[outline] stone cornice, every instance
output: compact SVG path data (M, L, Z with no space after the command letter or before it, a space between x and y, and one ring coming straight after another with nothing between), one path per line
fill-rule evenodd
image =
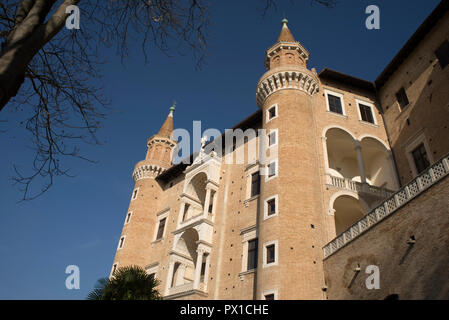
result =
M311 96L320 91L320 83L316 73L294 65L286 65L288 66L279 67L269 71L264 74L259 81L257 86L256 99L258 106L262 107L266 99L275 92L282 90L299 90L304 92Z

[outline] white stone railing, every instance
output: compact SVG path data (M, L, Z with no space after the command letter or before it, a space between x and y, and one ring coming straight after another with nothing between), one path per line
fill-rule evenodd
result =
M385 188L374 186L368 184L364 184L345 178L330 176L330 184L338 188L346 189L351 190L355 192L366 192L377 195L380 197L385 198L391 196L394 192Z
M386 200L380 205L350 227L340 235L323 247L324 255L325 259L353 240L387 217L440 180L449 174L449 154L442 159L434 164L428 169L393 195Z
M169 290L169 295L172 295L184 292L193 290L193 282L188 283L177 286L173 287L172 286Z
M169 288L169 295L172 295L186 292L191 291L194 289L193 286L194 285L193 282L189 282L191 283L188 283L173 287ZM201 282L200 281L198 290L201 291L205 292L205 286L204 282Z

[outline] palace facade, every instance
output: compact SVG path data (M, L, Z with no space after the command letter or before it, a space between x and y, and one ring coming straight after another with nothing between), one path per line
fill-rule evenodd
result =
M159 292L167 299L449 299L449 27L448 1L442 1L374 82L363 80L329 69L318 72L307 67L310 52L293 37L284 18L278 40L265 52L265 72L258 81L256 88L257 111L232 129L264 129L268 136L267 162L248 152L249 145L260 137L252 136L236 141L233 148L207 152L207 146L191 157L192 162L172 164L177 143L173 138L173 107L158 133L149 138L146 158L136 165L132 175L135 183L110 276L121 266L140 265L160 281ZM378 266L381 287L369 289L366 284L369 266ZM223 156L234 157L240 152L245 155L243 163L226 163Z

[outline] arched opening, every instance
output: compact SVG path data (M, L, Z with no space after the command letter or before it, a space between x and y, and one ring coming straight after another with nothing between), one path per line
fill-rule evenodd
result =
M327 156L328 154L329 173L333 176L338 178L347 179L359 182L361 182L360 172L355 147L355 140L349 133L339 128L332 128L326 131Z
M388 150L381 142L374 138L370 137L366 137L361 140L362 157L365 169L366 178L368 183L373 186L386 188L392 190L396 189L395 175L391 161L388 156Z
M176 262L174 266L173 274L172 279L172 287L181 286L185 284L191 283L194 281L195 269L195 265L197 258L197 250L199 237L198 233L195 229L191 228L184 232L178 240L175 247L175 251L184 258L182 262Z
M359 200L351 196L347 195L341 195L335 199L333 204L336 235L340 235L352 225L363 217L365 213L364 207Z
M206 173L202 172L192 178L187 186L186 191L188 198L187 202L185 203L183 215L181 221L184 221L192 217L199 215L203 213L206 197L207 192L206 191L207 177Z

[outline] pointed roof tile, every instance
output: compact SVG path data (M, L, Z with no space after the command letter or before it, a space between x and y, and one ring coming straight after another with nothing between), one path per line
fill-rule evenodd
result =
M173 113L175 109L175 105L174 105L170 108L170 112L165 121L160 129L158 133L158 135L163 137L170 138L174 128L173 121Z
M281 32L278 38L278 42L296 42L294 38L287 25L288 24L288 20L284 18L282 21L282 25L283 24Z

